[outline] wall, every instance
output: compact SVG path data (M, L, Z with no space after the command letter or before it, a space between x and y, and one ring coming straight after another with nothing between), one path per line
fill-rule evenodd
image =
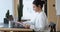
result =
M57 30L60 31L60 15L58 16L57 17Z
M57 21L57 29L60 30L60 0L56 0L55 3L56 1L56 9Z
M57 9L56 14L59 15L60 15L60 0L56 0L55 3L56 1L56 11Z
M55 23L56 23L56 27L58 32L60 29L60 16L55 15L57 14L56 10L57 12L56 8L56 4L54 8L53 6L55 5L52 5L57 3L55 1L57 0L47 0L47 7L48 17L48 21L51 22L51 21Z
M56 15L56 10L54 6L53 8L53 4L55 4L55 0L47 0L47 6L48 18L49 22L51 22L51 21L55 23L57 22Z

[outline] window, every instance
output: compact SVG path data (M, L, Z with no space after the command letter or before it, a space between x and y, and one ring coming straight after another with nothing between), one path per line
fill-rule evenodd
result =
M10 14L14 15L13 14L13 1L11 0L0 0L0 23L3 23L5 16L7 12L8 9L10 12Z
M56 14L59 15L60 15L60 0L56 0Z
M34 15L31 14L34 14L33 7L32 9L32 4L33 0L23 0L23 17L21 18L28 19L32 19L30 18Z

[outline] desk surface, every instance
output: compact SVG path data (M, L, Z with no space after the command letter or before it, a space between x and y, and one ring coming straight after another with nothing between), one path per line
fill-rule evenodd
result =
M34 31L32 29L28 29L20 28L11 28L7 27L10 25L6 24L0 23L0 31Z
M16 28L0 28L0 31L34 31L32 29L28 29Z

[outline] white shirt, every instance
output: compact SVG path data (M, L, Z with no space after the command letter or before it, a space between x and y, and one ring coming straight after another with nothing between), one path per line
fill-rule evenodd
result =
M30 20L32 21L22 22L25 23L35 26L33 27L35 31L39 31L40 30L41 31L45 29L46 29L46 28L48 25L47 18L44 12L42 10L40 13L36 13L36 16L32 18L34 19Z

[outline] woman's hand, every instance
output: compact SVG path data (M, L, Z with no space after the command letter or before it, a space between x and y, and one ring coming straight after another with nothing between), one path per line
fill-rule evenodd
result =
M27 29L30 29L30 25L26 24L22 25Z
M15 22L16 27L18 24L24 25L23 26L27 29L31 28L30 27L30 25L26 24L25 24L22 22Z

